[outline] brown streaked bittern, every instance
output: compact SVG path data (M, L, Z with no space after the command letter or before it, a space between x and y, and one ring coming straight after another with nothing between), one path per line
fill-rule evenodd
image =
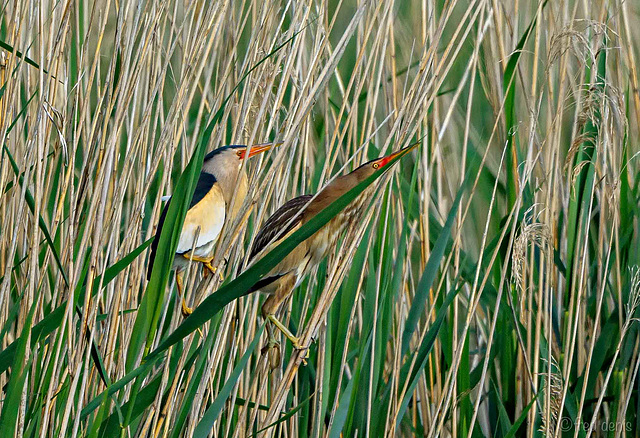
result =
M211 265L215 245L226 220L232 220L243 203L248 191L248 178L242 167L243 160L270 149L273 144L269 143L250 147L239 145L223 146L207 154L204 158L201 172L183 224L172 268L176 270L176 283L181 300L182 314L187 317L193 311L185 303L183 291L183 274L190 261L200 262L212 273L216 271ZM150 278L160 235L169 206L170 200L165 206L161 214L151 249L147 275L147 280Z
M277 345L272 329L269 324L274 324L292 343L294 348L299 349L307 348L300 345L298 338L277 318L276 314L282 304L303 279L334 247L341 233L356 222L361 215L375 189L375 184L372 184L353 201L318 231L301 243L276 266L251 288L249 292L260 291L268 295L262 307L262 315L268 322L269 349ZM304 195L291 199L278 209L265 223L256 236L249 258L251 263L258 255L267 253L325 208L371 175L380 170L386 171L395 163L394 159L401 157L416 147L416 143L387 156L367 162L348 174L336 178L316 195Z

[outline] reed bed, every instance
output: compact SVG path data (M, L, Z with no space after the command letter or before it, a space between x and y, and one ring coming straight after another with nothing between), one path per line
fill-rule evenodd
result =
M13 0L2 4L0 19L0 419L0 436L246 437L341 436L552 437L637 436L640 427L638 307L640 303L639 172L640 99L636 58L640 55L640 9L630 1L383 1L209 1ZM244 295L249 283L283 254L268 253L261 265L250 265L247 252L260 226L285 200L317 191L333 177L418 140L421 146L374 183L378 189L362 220L346 232L331 255L297 289L285 307L284 320L309 348L307 358L282 338L282 364L273 371L261 348L266 341L259 294ZM256 144L270 141L283 144L245 163L250 182L249 194L235 223L226 224L214 255L219 275L205 277L195 263L186 275L186 300L199 308L183 321L169 264L156 270L147 283L148 248L167 194L187 199L204 153L224 144ZM169 225L180 227L179 213Z

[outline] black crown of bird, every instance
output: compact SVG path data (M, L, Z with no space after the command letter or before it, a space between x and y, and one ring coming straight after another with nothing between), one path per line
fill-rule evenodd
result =
M247 177L242 167L242 160L254 156L271 148L274 143L251 146L247 156L248 147L235 145L218 148L205 156L200 176L182 227L173 267L176 271L176 282L179 296L183 296L182 276L190 261L201 262L210 272L216 272L211 263L216 243L225 221L233 219L246 197L248 185ZM301 243L259 281L251 287L248 293L259 291L268 295L262 307L262 315L268 322L269 349L278 345L271 324L280 330L292 343L295 349L303 349L297 337L278 320L276 314L282 304L303 279L334 247L342 231L353 225L360 216L376 187L372 184L318 231ZM329 205L376 172L389 170L399 159L417 146L418 142L389 155L366 162L348 174L337 177L315 195L307 194L289 200L270 216L258 232L250 251L249 263L253 262L276 246ZM155 238L152 244L148 270L148 278L151 272L160 234L169 204L168 202L160 217ZM182 314L187 317L192 311L182 298Z

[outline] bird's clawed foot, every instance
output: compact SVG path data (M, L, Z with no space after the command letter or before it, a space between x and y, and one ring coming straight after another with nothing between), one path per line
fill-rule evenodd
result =
M309 347L302 345L298 337L297 337L285 326L275 317L275 315L270 314L265 317L275 326L275 327L279 329L292 344L293 348L300 351L306 351L305 355L302 359L303 364L306 365L307 363L306 359L309 357Z
M214 257L209 258L205 258L194 255L189 252L182 254L182 256L189 260L202 263L205 268L204 274L205 278L208 276L208 272L215 275L218 271L216 267L213 267L211 263ZM219 273L220 282L224 280L221 273Z
M303 365L307 366L307 360L309 357L309 347L306 347L298 345L299 346L294 345L294 347L295 349L300 351L304 350L305 353L301 360Z
M211 274L215 274L217 270L217 268L213 267L210 261L208 262L204 262L203 264L207 271L208 270Z
M271 371L277 369L280 365L281 361L281 357L280 346L279 342L272 338L270 338L266 345L261 349L261 354L265 355L266 353L268 356L269 364Z
M305 348L300 343L298 338L294 338L294 339L290 341L292 341L292 345L294 349L299 350L304 350Z
M280 343L274 339L270 339L267 343L261 350L261 355L268 355L269 364L271 371L275 370L280 366L281 362L281 354ZM303 365L307 366L307 360L309 357L309 347L304 347L299 344L299 342L296 342L292 345L295 350L301 351L305 350L305 354L302 358Z
M305 354L302 358L302 362L306 367L307 363L306 359L309 358L309 347L305 346L303 346L300 342L299 338L293 336L288 338L292 343L292 347L296 350L305 352Z
M187 306L185 301L183 297L181 300L181 312L184 318L186 318L187 317L193 313L193 309Z
M181 301L181 312L184 318L189 316L193 311L193 309L187 306L185 301L183 292L184 288L183 283L182 273L176 273L176 282L178 295Z
M225 280L224 279L222 275L223 274L219 272L217 268L212 266L210 262L203 262L203 264L205 268L204 273L204 277L207 278L209 274L214 275L218 272L218 277L221 282Z

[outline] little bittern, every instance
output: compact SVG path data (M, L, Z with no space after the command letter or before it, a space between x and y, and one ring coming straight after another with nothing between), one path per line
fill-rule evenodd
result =
M190 260L201 262L211 273L215 271L211 264L216 243L225 221L235 217L246 196L248 188L247 174L242 169L242 163L249 148L245 146L232 145L218 148L206 155L204 159L201 172L181 231L173 267L176 271L176 282L181 300L183 316L189 315L193 310L186 305L184 298L182 277ZM151 248L147 277L150 278L160 235L169 206L169 200L162 211ZM268 150L273 144L263 144L250 147L247 158Z
M249 292L260 291L269 295L262 306L263 317L281 331L293 344L295 349L302 349L298 339L275 315L281 305L290 295L294 288L300 284L306 274L322 260L333 248L341 233L357 221L375 189L374 185L370 185L353 201L318 231L301 243L274 268L252 287ZM252 247L249 259L253 260L261 253L267 253L325 208L377 171L390 169L395 158L405 155L418 144L414 144L390 155L367 162L348 174L337 178L325 187L316 195L302 195L288 201L273 214L259 231ZM271 328L268 323L269 347L277 345Z

